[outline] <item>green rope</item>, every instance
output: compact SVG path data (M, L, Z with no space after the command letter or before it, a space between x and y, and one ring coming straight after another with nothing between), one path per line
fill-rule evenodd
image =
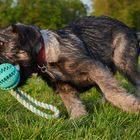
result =
M13 96L25 107L29 110L37 115L38 115L47 119L58 118L59 116L59 111L56 107L52 106L52 105L37 101L37 100L32 97L28 95L22 91L18 89L13 89L15 90L11 90L11 92L10 92L12 96ZM47 114L42 111L41 111L35 107L41 107L45 109L51 110L51 111L55 113L53 115Z

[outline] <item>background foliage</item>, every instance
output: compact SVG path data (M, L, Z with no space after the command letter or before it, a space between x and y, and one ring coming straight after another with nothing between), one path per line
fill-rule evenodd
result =
M86 6L79 0L0 0L0 27L3 27L9 24L13 23L17 23L17 22L29 24L34 24L40 27L44 28L52 28L54 29L62 27L70 22L75 19L81 16L85 16L87 14L86 11Z
M94 9L94 12L93 10L92 15L98 15L96 16L103 15L107 15L120 20L127 24L129 26L135 29L135 30L139 30L140 32L140 0L94 0L93 5L92 5Z
M83 16L87 15L87 5L85 5L79 0L0 0L0 27L3 27L8 25L12 23L16 23L18 22L28 24L33 24L43 28L55 29L63 27L72 21L82 16ZM127 24L129 26L136 30L140 30L140 0L91 0L92 2L92 9L91 13L88 13L88 15L96 15L96 16L103 15L107 15L120 20Z

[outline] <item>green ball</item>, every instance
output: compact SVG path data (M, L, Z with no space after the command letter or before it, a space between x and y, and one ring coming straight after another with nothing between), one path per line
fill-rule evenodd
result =
M16 67L14 65L7 63L3 63L5 64L1 64L0 67L0 88L6 90L8 90L16 87L18 84L20 80L20 74Z

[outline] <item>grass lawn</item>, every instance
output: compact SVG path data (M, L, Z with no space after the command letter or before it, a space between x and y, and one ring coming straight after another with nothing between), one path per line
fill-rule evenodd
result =
M23 90L32 96L41 101L52 104L58 107L61 111L61 115L59 119L51 120L47 120L43 118L37 116L32 113L26 109L20 104L7 92L1 90L0 93L0 140L43 140L140 140L140 115L126 113L112 106L108 103L102 104L97 101L101 98L99 93L94 88L90 90L85 94L81 94L81 97L89 113L89 115L80 118L76 120L69 120L66 110L63 104L58 95L54 94L52 90L39 78L33 75L33 78L29 79L26 85L22 87L22 91ZM125 87L132 94L135 90L133 86L127 83L127 81L123 79L118 74L117 78L121 81L123 87Z

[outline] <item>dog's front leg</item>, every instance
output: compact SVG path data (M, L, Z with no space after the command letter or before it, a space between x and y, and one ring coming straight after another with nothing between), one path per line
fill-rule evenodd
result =
M78 95L78 91L70 85L68 84L64 84L64 83L62 84L58 84L57 87L57 91L58 91L61 98L63 102L66 107L67 110L69 114L72 119L75 118L79 117L83 115L87 114L87 110L86 112L85 107L82 103L82 101L81 101L79 96Z

